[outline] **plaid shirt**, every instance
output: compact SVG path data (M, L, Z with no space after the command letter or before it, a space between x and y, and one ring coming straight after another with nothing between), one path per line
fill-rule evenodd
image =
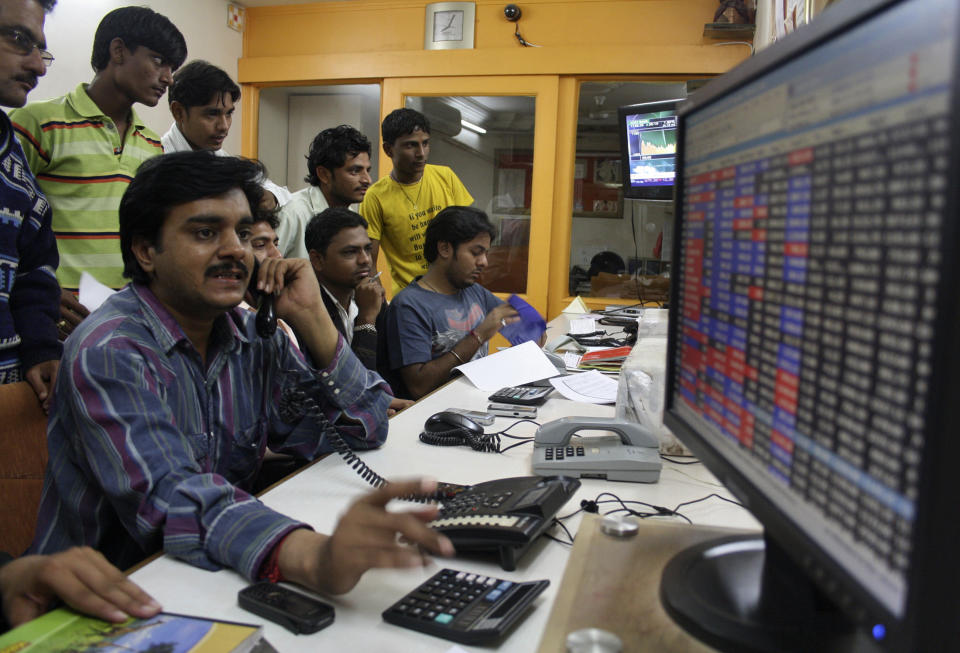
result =
M313 370L280 330L269 340L256 336L253 314L234 308L214 323L206 366L177 323L145 285L131 284L105 302L68 338L56 385L48 430L49 459L32 553L51 553L84 543L102 551L111 562L123 569L159 549L204 569L233 568L252 580L272 548L291 530L305 526L264 506L246 491L258 474L265 448L311 458L330 450L310 416L287 424L277 411L282 387L305 383L333 424L342 417L352 424L336 426L352 448L373 448L383 443L387 433L388 387L379 376L365 369L340 336L334 358L326 369Z

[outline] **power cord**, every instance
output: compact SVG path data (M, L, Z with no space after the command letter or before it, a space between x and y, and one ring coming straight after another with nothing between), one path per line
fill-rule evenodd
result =
M586 499L582 500L580 509L564 516L556 517L560 522L583 512L599 514L602 505L611 504L617 504L621 507L603 513L604 515L624 513L643 519L662 516L678 517L692 525L693 523L687 516L679 512L680 508L701 502L713 497L743 508L743 504L715 493L693 500L680 503L673 509L637 500L624 500L611 492L602 492L593 500ZM647 507L650 511L643 511L635 510L631 505ZM603 497L612 497L604 500Z

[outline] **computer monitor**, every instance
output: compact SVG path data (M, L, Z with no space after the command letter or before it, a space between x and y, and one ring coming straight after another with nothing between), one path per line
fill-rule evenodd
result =
M960 200L959 4L954 0L863 0L837 3L805 27L700 90L679 109L676 218L666 396L665 423L764 525L763 541L733 538L676 557L665 571L660 590L666 611L695 635L724 650L830 650L851 645L894 651L957 650L960 627L958 513L960 502L960 256Z
M675 99L624 106L618 108L618 124L621 146L621 155L623 174L623 193L625 198L656 200L672 200L675 174L676 130L676 106L683 100Z

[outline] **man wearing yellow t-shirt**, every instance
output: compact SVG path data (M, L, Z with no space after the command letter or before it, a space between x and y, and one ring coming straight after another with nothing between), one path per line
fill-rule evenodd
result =
M393 169L389 176L380 179L368 189L358 210L368 223L368 234L373 244L372 258L375 267L381 246L387 258L393 281L392 289L395 294L405 287L416 277L426 272L428 265L423 256L423 239L427 224L440 210L453 205L467 206L473 203L473 198L453 171L447 166L427 165L430 147L430 123L424 115L414 110L405 108L393 111L382 121L382 149L392 159Z

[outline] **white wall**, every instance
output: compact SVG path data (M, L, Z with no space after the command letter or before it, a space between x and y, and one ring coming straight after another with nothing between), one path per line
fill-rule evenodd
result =
M32 101L60 96L72 90L79 82L89 82L93 77L90 58L95 30L104 14L116 8L129 5L147 6L169 18L184 35L188 49L187 61L197 58L204 59L222 68L233 78L237 78L237 62L242 53L242 34L227 27L227 0L60 0L53 12L47 16L45 30L48 48L57 59L28 98ZM162 135L172 123L166 94L155 108L149 108L139 104L134 107L150 128ZM238 103L231 132L223 147L230 153L240 154L240 125L242 119Z

